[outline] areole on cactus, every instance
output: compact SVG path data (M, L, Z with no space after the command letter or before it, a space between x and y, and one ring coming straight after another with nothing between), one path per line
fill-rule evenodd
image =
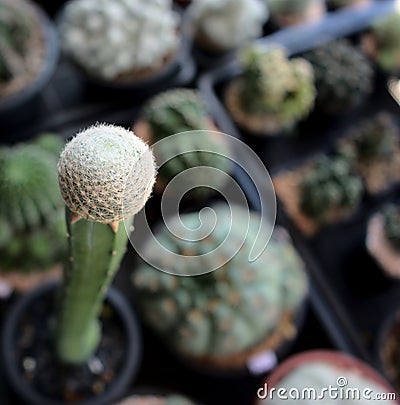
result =
M123 219L128 227L132 222L133 215L143 208L152 191L156 172L154 158L148 146L130 131L120 127L109 125L96 125L80 133L67 144L61 154L58 165L58 172L60 189L66 205L67 233L69 244L69 258L65 267L64 282L56 336L56 352L61 361L68 363L83 363L94 353L100 338L100 329L97 318L107 289L125 252L128 236L124 226L118 226Z

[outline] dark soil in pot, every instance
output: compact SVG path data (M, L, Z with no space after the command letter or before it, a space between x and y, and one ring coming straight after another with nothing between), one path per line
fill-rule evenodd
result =
M41 405L79 404L92 405L108 404L123 393L124 389L133 378L137 370L140 353L140 339L136 321L122 295L116 289L110 289L107 299L103 307L100 318L102 326L102 339L94 356L83 366L68 366L58 363L53 353L52 343L57 295L56 284L52 283L41 287L19 300L11 310L4 326L2 348L5 361L5 374L16 394L28 404Z

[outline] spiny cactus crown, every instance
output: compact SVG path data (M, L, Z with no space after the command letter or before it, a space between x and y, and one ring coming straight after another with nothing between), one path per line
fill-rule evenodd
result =
M156 141L177 133L193 130L209 129L210 125L209 120L209 115L204 101L196 90L179 88L166 91L152 98L147 104L144 110L144 118L150 125L152 130L152 134Z
M384 228L385 234L392 247L398 252L400 252L400 206L393 204L388 204L382 209L382 213L384 218Z
M296 121L306 116L314 106L315 91L313 80L313 71L311 65L305 60L301 58L288 59L285 55L283 49L277 48L262 50L253 46L247 48L242 54L242 60L244 67L244 72L240 92L242 109L250 113L272 115L272 119L277 121L284 126L290 126Z
M376 56L378 64L380 65L382 69L390 71L400 67L400 12L397 11L384 18L377 21L372 28L372 34L376 42Z
M18 71L23 70L23 66L26 54L28 50L28 46L32 28L31 15L24 10L28 5L20 1L4 0L0 0L0 82L6 82L17 75Z
M313 3L321 0L266 0L269 7L272 15L276 14L280 14L293 15L301 14Z
M56 135L47 135L32 142L9 147L1 147L0 152L0 266L4 270L10 268L27 269L44 269L60 259L65 249L61 242L64 238L65 230L63 207L63 202L59 192L56 172L57 162L57 156L62 147L63 142ZM58 149L51 152L44 149L40 144L48 142L51 137L54 149L58 144Z
M156 233L156 239L169 250L184 256L202 255L198 265L206 269L225 262L226 257L231 257L233 252L238 251L234 257L216 271L193 277L183 277L167 274L145 264L138 268L132 278L145 319L167 342L175 350L189 356L213 356L237 354L261 342L273 333L284 313L294 311L303 299L307 289L307 281L300 258L290 244L273 237L260 257L255 262L249 262L249 253L256 239L260 221L258 214L252 213L248 223L248 211L238 206L231 206L232 216L227 205L222 203L212 206L218 218L216 225L211 234L205 237L199 229L199 213L187 214L180 218L189 230L191 236L199 241L189 241L184 232L176 238L164 228ZM160 268L179 274L188 274L185 258L171 261L168 253L161 249L155 249L153 244L149 243L147 247ZM201 218L203 225L214 224L214 215L208 210ZM177 219L169 223L171 229L180 228ZM217 255L207 253L219 248Z
M101 124L89 128L77 134L66 146L61 154L58 165L58 171L60 190L66 204L73 213L84 219L107 224L125 219L135 214L142 209L150 194L155 180L155 165L152 153L146 144L131 132L121 127L111 125Z
M178 17L172 10L171 0L148 0L144 2L140 0L73 0L67 4L61 26L61 38L64 49L84 68L90 73L105 79L114 79L123 74L136 70L151 68L162 64L165 58L177 50L178 40L177 32L178 24Z
M229 156L230 145L222 135L210 130L211 126L209 115L204 102L197 91L189 89L173 89L165 92L153 98L145 108L144 117L150 125L155 140L162 140L155 149L155 154L158 161L166 163L160 168L159 177L167 183L180 173L187 169L198 167L196 171L186 173L186 180L198 185L203 184L209 187L197 187L191 190L191 195L196 198L204 198L215 192L213 189L219 189L224 185L226 178L219 176L210 176L208 171L203 170L201 166L216 168L225 173L230 173L232 166L231 161L223 156ZM179 135L179 138L170 140L164 139L171 135L181 133L187 131L194 131L189 134Z
M350 132L349 138L354 142L349 148L353 150L349 150L350 156L362 162L367 162L373 160L380 160L390 158L399 139L399 130L392 117L390 114L382 112L371 118L366 119Z
M353 46L346 40L337 40L337 41L321 46L316 49L306 53L304 57L311 62L314 68L316 88L317 88L317 104L322 109L334 113L347 110L360 104L371 93L372 89L373 70L371 64L361 51Z
M313 165L312 169L304 178L300 186L301 194L301 207L305 214L314 219L320 222L324 222L332 209L349 209L355 207L359 202L362 196L363 186L361 179L352 172L352 167L349 161L342 156L335 156L333 157L321 156Z
M262 34L262 28L268 17L268 10L264 2L259 0L204 0L193 2L189 9L195 27L209 38L216 44L225 49L232 49L242 45L247 42L258 37Z

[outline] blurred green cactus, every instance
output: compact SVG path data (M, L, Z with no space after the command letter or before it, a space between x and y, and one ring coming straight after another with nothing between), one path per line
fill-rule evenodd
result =
M387 204L382 208L382 212L384 220L384 229L385 235L393 248L398 252L400 252L400 206L395 204Z
M381 68L386 71L394 71L400 69L400 12L396 11L386 17L375 22L372 27L371 31L375 44L375 55L376 61Z
M332 210L343 209L351 209L356 207L362 198L363 186L361 179L352 172L352 165L348 159L340 155L332 157L322 156L314 163L311 170L303 179L300 185L301 195L300 205L303 212L311 218L321 223L326 222Z
M350 144L346 146L344 152L348 154L349 157L361 162L369 162L379 160L390 159L394 152L396 144L398 142L399 130L393 118L390 114L382 112L370 118L366 119L350 132L349 136Z
M264 50L258 49L254 46L244 50L241 56L244 68L244 72L239 84L239 98L241 108L250 115L257 115L262 116L267 128L277 131L291 128L296 122L306 117L314 106L315 90L313 82L313 71L311 65L305 60L300 58L288 59L285 55L283 49L275 48Z
M307 290L307 281L302 262L290 243L278 239L275 234L261 255L253 262L249 262L249 255L258 233L260 217L252 212L248 223L248 211L241 207L219 203L212 207L218 219L216 225L207 237L201 236L204 229L215 223L213 213L209 210L201 215L202 231L199 227L199 213L186 214L180 218L185 226L183 234L174 237L165 227L156 233L156 238L166 249L156 248L150 240L146 248L157 267L173 274L200 274L192 277L167 274L143 263L133 274L133 281L144 318L162 337L173 350L190 357L208 357L229 356L242 353L262 342L275 332L285 313L295 313ZM175 231L180 228L178 219L169 222L169 228ZM183 255L171 261L171 252ZM201 274L209 268L218 268L212 272ZM198 261L187 263L193 256L197 256Z
M372 91L373 77L373 70L371 65L367 58L358 49L353 46L346 40L339 40L326 44L306 53L304 57L311 62L314 68L316 88L317 88L317 104L320 109L330 113L338 113L343 112L362 103Z
M59 191L56 173L57 161L57 156L63 144L62 140L58 136L47 134L32 142L9 147L4 146L0 150L0 248L0 267L4 270L10 269L33 270L44 270L56 262L61 260L66 249L63 242L65 232L63 208L63 203ZM47 151L41 145L50 141L53 145L53 151Z
M223 156L228 155L229 145L225 138L218 133L212 131L212 123L204 101L196 90L182 89L169 90L151 99L144 110L144 118L150 126L152 136L155 142L163 140L172 135L190 131L194 132L185 134L174 141L164 141L159 143L155 149L157 161L166 162L159 170L159 178L167 183L180 173L187 169L198 167L196 171L188 172L186 179L197 185L205 184L209 187L197 187L191 190L191 195L196 198L205 198L214 192L213 188L219 189L223 184L225 178L218 176L210 177L209 171L202 170L201 165L218 169L225 173L230 173L232 165L231 161Z

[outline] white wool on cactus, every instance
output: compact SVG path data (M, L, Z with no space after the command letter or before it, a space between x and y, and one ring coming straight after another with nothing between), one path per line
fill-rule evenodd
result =
M195 0L190 7L190 13L196 27L201 31L215 43L222 48L228 49L232 49L243 45L247 42L259 37L262 33L263 24L267 21L269 14L265 0Z
M79 64L89 72L104 79L115 79L120 75L134 70L150 68L162 64L164 59L178 48L178 29L179 19L177 14L172 11L172 0L111 0L73 0L66 5L60 27L60 33L63 49Z
M97 222L108 224L126 219L135 214L143 208L151 193L155 181L156 171L153 153L145 143L132 132L121 127L104 124L100 124L91 127L77 134L65 147L60 156L58 164L58 175L61 194L67 206L75 216Z

